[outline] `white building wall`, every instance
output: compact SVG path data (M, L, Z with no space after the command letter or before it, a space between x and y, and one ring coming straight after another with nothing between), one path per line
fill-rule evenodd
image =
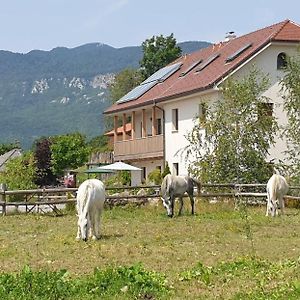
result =
M194 124L193 119L198 114L199 104L203 101L210 103L221 96L217 91L207 94L199 95L184 99L182 99L164 104L165 116L165 158L169 165L171 172L174 173L175 171L173 167L174 163L178 163L179 169L179 174L187 174L188 163L180 153L188 143L185 137L189 131L193 128ZM288 45L272 45L260 53L249 62L233 74L233 79L240 79L246 76L254 65L255 66L270 78L270 88L265 92L265 96L271 98L274 105L274 113L277 118L280 126L286 124L286 116L283 110L283 100L279 94L280 86L279 81L283 74L283 72L277 69L277 57L279 53L284 52L288 55L292 56L296 54L296 47ZM270 149L268 160L274 160L277 162L280 160L285 161L284 151L286 147L285 141L280 138L278 133L275 146ZM177 108L178 110L179 127L177 131L172 131L172 110Z
M165 157L166 161L169 165L170 170L172 174L175 174L174 164L178 162L178 171L179 175L184 175L188 174L188 165L189 163L186 159L184 150L188 143L186 138L187 134L191 131L195 124L193 119L198 116L200 103L203 102L210 103L212 99L217 97L217 92L199 95L196 96L171 102L164 105L165 115L165 146ZM178 109L178 131L174 131L172 128L172 109Z
M273 112L274 116L276 116L279 126L281 127L285 125L287 121L287 116L283 109L283 102L281 90L280 80L285 73L281 70L277 70L277 55L283 52L290 56L295 56L297 53L295 46L283 45L274 44L270 46L258 55L251 60L251 62L244 66L233 75L233 79L237 79L245 77L252 67L254 66L265 74L267 74L270 80L270 86L263 96L270 98L270 102L274 103ZM280 137L280 132L278 132L276 138L276 142L274 146L270 148L269 155L266 159L276 162L282 161L287 162L284 152L286 149L286 141Z

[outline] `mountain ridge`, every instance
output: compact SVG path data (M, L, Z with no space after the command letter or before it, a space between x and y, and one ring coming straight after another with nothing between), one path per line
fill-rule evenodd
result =
M18 140L24 149L30 148L34 140L42 136L49 136L78 131L90 137L102 134L104 129L102 112L110 105L108 98L108 87L113 81L115 74L128 67L137 68L142 57L142 48L138 46L132 46L117 48L101 43L89 43L73 48L57 47L48 51L42 50L32 50L25 54L12 52L0 49L0 143L9 143ZM211 44L207 42L194 41L178 43L184 53L190 53Z

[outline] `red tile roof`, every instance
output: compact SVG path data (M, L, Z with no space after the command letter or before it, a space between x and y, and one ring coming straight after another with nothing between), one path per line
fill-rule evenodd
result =
M158 83L148 91L137 99L122 103L116 103L107 109L104 113L110 114L154 103L160 102L181 96L192 94L192 93L211 88L223 78L225 77L260 50L271 42L291 42L300 43L300 26L289 20L286 20L281 22L253 32L233 39L226 42L221 42L188 55L184 55L173 63L182 62L181 68L164 81L162 83ZM198 72L194 72L200 64L183 76L179 75L184 71L188 69L191 65L200 60L205 61L215 54L219 54L219 57L202 70ZM230 62L225 62L228 57L249 43L252 45Z
M126 123L125 126L125 132L127 133L131 132L132 127L131 129L131 123ZM119 127L117 129L117 135L119 135L123 134L123 126ZM109 136L113 136L114 134L114 130L112 130L110 131L105 133L105 135Z

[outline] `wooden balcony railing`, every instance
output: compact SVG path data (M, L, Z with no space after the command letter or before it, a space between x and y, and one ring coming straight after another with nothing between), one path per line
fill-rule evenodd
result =
M114 161L123 160L132 160L152 158L163 158L163 135L157 135L153 136L131 140L121 141L114 143Z

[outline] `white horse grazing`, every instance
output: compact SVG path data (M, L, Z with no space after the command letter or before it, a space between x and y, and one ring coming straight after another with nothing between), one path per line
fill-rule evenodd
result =
M101 238L100 237L100 233L99 231L101 214L103 210L105 199L105 189L104 185L100 180L94 179L88 179L81 184L78 189L77 196L77 207L76 205L78 216L78 230L76 239L78 240L83 239L81 240L87 241L89 232L94 240Z
M281 211L281 214L284 214L284 200L283 198L286 194L289 188L287 183L284 177L278 174L278 171L277 173L272 175L270 179L268 181L266 189L267 191L267 205L266 216L270 215L269 214L273 217L278 214L278 209L282 210Z
M179 197L180 202L180 206L178 215L181 215L182 210L183 206L183 197L186 191L190 199L191 204L192 208L192 214L194 214L194 185L196 185L198 190L198 195L200 195L201 183L197 180L191 177L187 176L178 176L167 174L162 181L161 190L163 204L167 211L167 215L172 218L174 214L174 205L175 197Z

